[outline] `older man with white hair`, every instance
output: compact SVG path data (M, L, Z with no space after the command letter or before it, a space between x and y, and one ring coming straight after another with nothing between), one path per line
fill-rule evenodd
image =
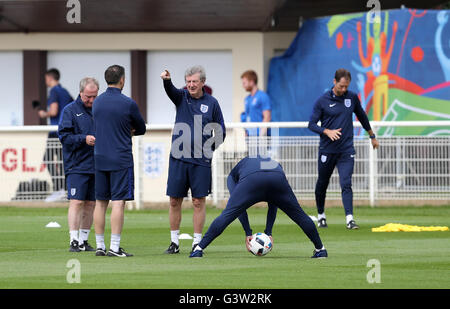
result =
M63 147L63 155L64 169L68 191L69 206L68 219L70 238L70 246L69 251L73 252L88 251L95 251L88 243L88 239L93 220L93 215L95 204L95 185L94 152L95 139L94 134L94 122L92 112L93 103L98 94L99 84L97 80L88 77L82 79L80 83L80 93L76 100L65 107L62 113L58 128L58 135Z
M166 69L161 75L166 93L176 107L176 116L175 125L172 136L172 144L169 162L169 171L166 194L170 197L169 217L171 233L171 243L165 254L174 254L179 253L179 233L181 221L181 209L183 200L190 188L194 209L193 220L194 230L193 249L200 242L205 219L205 205L206 197L211 193L211 164L213 152L225 140L225 127L222 112L218 102L214 97L205 92L204 88L206 77L204 68L200 66L194 66L186 70L185 77L186 89L177 89L172 83L170 74Z

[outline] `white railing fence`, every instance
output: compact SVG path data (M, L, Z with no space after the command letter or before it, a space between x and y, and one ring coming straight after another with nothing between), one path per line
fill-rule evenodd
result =
M437 200L450 202L450 135L414 136L386 136L395 127L444 127L446 132L450 131L450 121L422 121L378 122L372 121L371 125L375 132L382 128L393 128L389 130L383 130L384 136L376 136L380 143L380 148L373 151L370 141L367 137L355 137L354 143L356 151L354 171L352 181L355 200L362 200L375 207L379 201L409 201L418 200L427 201ZM317 168L319 136L276 136L276 128L307 128L307 122L273 122L271 123L227 123L227 136L225 142L214 154L212 167L213 189L209 199L211 203L217 204L227 200L229 196L226 184L226 179L231 168L242 158L258 148L263 149L282 165L294 192L300 200L314 200L314 190L317 177ZM0 127L0 146L2 165L0 172L4 185L0 192L0 202L19 201L41 201L64 200L65 194L55 197L55 192L60 188L65 176L60 173L62 169L59 140L46 138L46 133L57 128L49 126L25 126L23 127ZM171 125L147 125L148 132L145 136L133 137L135 170L135 201L133 207L139 209L145 204L156 202L167 202L165 191L167 180L167 165L170 148ZM148 173L149 158L145 152L152 143L160 147L158 173ZM341 193L337 171L332 175L327 193L327 200L341 200ZM245 138L244 129L270 127L272 131L272 137ZM45 149L50 149L49 155L45 156ZM41 180L36 179L34 175L41 175ZM354 122L355 127L360 127L359 122Z
M450 135L444 136L376 136L381 145L377 150L373 150L369 137L355 137L354 143L356 152L352 186L355 200L365 200L374 207L378 201L387 200L392 201L437 200L450 201ZM319 136L274 136L261 138L246 138L246 149L235 147L221 147L215 154L215 166L213 170L214 189L212 198L214 203L227 199L229 195L226 186L226 180L228 173L237 161L249 153L252 148L268 149L268 153L282 165L293 190L300 200L314 200L314 191L317 178L317 169ZM450 127L450 121L432 121L378 122L372 121L371 125L376 133L380 127L416 127L420 126L435 127ZM338 173L336 168L331 178L327 193L327 199L341 200L341 192ZM307 128L307 122L300 123L282 123L265 125L266 127ZM245 127L256 127L258 124L233 124L233 129ZM360 123L354 122L355 127L360 127Z

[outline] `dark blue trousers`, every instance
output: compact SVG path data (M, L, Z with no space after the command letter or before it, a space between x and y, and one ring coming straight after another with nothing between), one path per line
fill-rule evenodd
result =
M318 178L315 189L316 206L319 214L324 213L326 194L328 184L335 167L337 167L339 175L341 190L342 200L346 215L353 214L353 202L352 181L352 177L354 166L354 153L340 153L330 154L319 152L318 167Z
M308 215L301 208L284 174L280 172L269 172L265 171L251 174L240 181L233 190L226 207L222 213L213 221L199 244L203 250L217 237L224 231L226 227L242 214L246 209L259 202L269 202L269 208L271 204L275 205L289 216L304 232L313 243L316 249L321 249L323 245L315 225Z

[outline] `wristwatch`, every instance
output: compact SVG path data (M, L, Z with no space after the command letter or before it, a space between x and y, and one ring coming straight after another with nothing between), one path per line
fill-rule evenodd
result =
M372 139L376 138L376 135L374 134L369 136L371 140Z

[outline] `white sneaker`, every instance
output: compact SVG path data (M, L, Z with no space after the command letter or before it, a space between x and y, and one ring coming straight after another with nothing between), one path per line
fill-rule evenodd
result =
M67 199L67 194L65 190L58 190L60 191L56 191L49 195L45 200L45 202L52 202L59 201L63 201Z

